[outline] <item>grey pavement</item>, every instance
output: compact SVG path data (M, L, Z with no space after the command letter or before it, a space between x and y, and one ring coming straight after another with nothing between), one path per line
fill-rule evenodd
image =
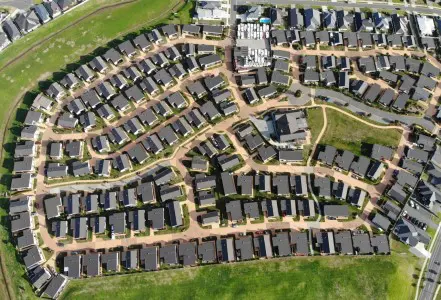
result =
M304 86L297 82L294 82L290 87L286 93L285 93L288 99L289 104L292 105L299 106L303 106L310 102L311 98L310 96L311 92L311 88ZM302 91L302 95L298 98L294 96L294 95L297 90L298 90Z
M424 118L396 114L385 111L372 107L360 102L353 99L339 92L332 90L319 88L315 90L316 96L326 97L329 98L329 101L338 104L343 104L347 103L350 104L346 108L356 113L370 113L371 115L369 118L374 121L386 124L392 123L396 121L403 123L408 126L415 124L422 126L430 132L433 132L436 126L431 120Z
M395 3L391 5L387 3L370 2L368 3L364 2L358 3L334 2L328 1L308 1L286 0L235 0L237 5L247 5L255 3L277 5L290 5L297 4L307 6L331 6L339 8L364 8L368 7L372 9L382 9L393 10L395 9L400 10L404 10L408 12L412 12L428 14L434 14L441 15L441 10L424 7L418 7L406 6Z
M31 0L0 0L0 6L8 6L15 7L19 9L26 10L30 8L33 4L33 1Z

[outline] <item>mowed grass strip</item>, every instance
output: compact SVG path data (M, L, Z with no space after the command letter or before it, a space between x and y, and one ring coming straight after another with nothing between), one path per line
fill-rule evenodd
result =
M350 151L357 155L369 155L370 145L375 144L379 144L395 148L398 146L402 133L400 130L392 128L377 128L370 126L334 109L326 108L327 120L327 127L325 133L320 140L320 144L325 145L332 145L338 149Z
M412 274L402 272L400 264L412 265L412 260L408 261L401 257L395 256L355 257L334 256L335 257L293 258L259 261L173 270L157 272L104 277L71 281L67 289L62 295L62 299L83 299L87 297L93 299L108 299L109 295L116 299L301 299L411 299L413 291L411 287Z
M169 12L174 6L184 6L183 0L138 0L132 3L126 4L102 11L85 19L78 24L67 29L58 35L41 44L40 46L4 69L0 76L0 99L4 110L0 112L1 136L6 125L8 130L3 140L3 157L4 161L0 169L0 174L9 174L13 163L12 158L14 137L20 132L21 123L24 119L26 112L36 95L39 89L44 90L50 84L50 80L44 80L54 78L59 81L64 74L73 70L81 64L90 61L94 55L103 53L108 47L117 45L124 36L139 31L160 24L168 23ZM54 25L62 27L74 21L74 16L79 17L78 13L86 14L85 7L91 10L98 8L97 5L120 3L124 1L91 0L90 7L88 3L67 15L60 18L60 22L54 21L38 29L35 33L38 37L42 38L58 28ZM3 176L0 182L0 192L7 191L11 176ZM5 50L11 51L15 49L17 56L26 46L21 44ZM179 12L182 17L190 13L191 6L185 5L186 9ZM12 109L17 101L23 101L16 112ZM29 40L34 40L33 33L29 35ZM12 118L12 122L7 125L9 116ZM11 53L7 52L5 57L11 57ZM0 60L0 67L6 62Z

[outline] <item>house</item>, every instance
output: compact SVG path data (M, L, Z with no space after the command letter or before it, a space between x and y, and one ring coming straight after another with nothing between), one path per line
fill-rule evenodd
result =
M88 235L88 230L87 217L76 217L78 218L74 218L70 219L70 229L72 232L72 237L75 239L87 239Z
M276 95L277 93L277 89L272 85L265 87L261 89L257 92L260 98L263 99L268 99Z
M61 274L57 274L52 277L46 287L43 293L43 294L52 299L57 299L64 289L68 281L68 280L65 276ZM44 3L48 3L50 2L46 2ZM51 2L49 3L53 3L55 2Z
M117 94L114 89L110 83L110 82L105 81L105 82L100 83L95 89L99 96L100 96L108 100L115 96Z
M303 151L299 150L279 150L278 154L279 156L279 161L282 163L296 163L303 162Z
M21 132L20 135L20 139L23 140L36 140L39 134L39 129L37 126L31 125L32 126L27 126L23 127Z
M309 245L308 236L307 232L290 231L290 243L292 251L295 255L302 256L307 256L309 253Z
M36 235L34 235L32 230L30 229L24 229L19 236L16 237L16 243L19 250L21 252L25 250L30 248L30 247L38 245Z
M229 218L233 223L237 222L241 222L243 219L243 213L240 200L232 200L234 201L229 201L229 202L225 204L226 212L228 214Z
M340 182L335 182L332 186L333 192L332 190L332 195L336 198L344 201L345 200L346 200L349 188L349 187L345 182L339 181Z
M139 256L139 254L138 249L131 249L133 250L129 250L121 252L120 251L121 259L121 265L126 269L131 270L129 269L135 270L138 268Z
M11 191L22 191L32 189L34 184L33 176L30 174L20 174L20 175L13 177L11 181L11 188L10 186Z
M82 268L83 272L87 277L91 277L101 275L101 271L100 258L101 254L99 253L91 253L84 255L82 258Z
M51 19L49 14L43 3L42 3L34 6L33 9L35 12L38 18L42 24L49 22Z
M342 254L348 255L352 255L353 253L353 246L351 233L348 229L344 231L340 231L336 233L335 234L335 244L336 250Z
M134 117L130 119L123 125L123 126L126 131L131 133L135 135L138 135L144 132L145 130L138 118Z
M31 10L21 13L20 11L15 17L14 21L18 28L22 33L24 35L30 32L41 26L40 21L35 11L36 10Z
M180 243L179 246L178 250L179 260L181 261L183 266L193 266L197 264L196 243L197 242L188 242L186 243Z
M252 237L249 235L239 238L235 239L235 247L236 251L237 259L241 261L249 260L254 258L254 254L253 241Z
M368 172L366 176L372 180L377 180L383 173L385 168L383 163L377 161L372 164L371 165Z
M31 104L31 109L36 110L43 110L47 112L50 112L53 107L54 103L54 102L42 93L41 93L37 95L37 96L33 101L32 106Z
M332 182L331 181L328 177L315 177L314 184L315 189L317 190L318 196L327 199L331 199Z
M337 150L335 147L326 145L328 146L325 146L325 149L320 152L319 151L318 160L319 160L329 166L332 166L334 161L334 159L337 154Z
M428 245L431 239L431 237L423 230L401 217L397 222L393 231L394 234L404 243L409 245L413 247L420 243L425 244L423 245Z
M332 255L336 253L335 248L334 239L334 235L332 231L320 231L316 233L316 238L317 244L321 253L321 255Z
M133 44L141 50L141 51L146 52L152 49L153 48L152 44L147 38L145 34L140 34L133 39Z
M9 40L13 42L17 40L22 37L21 36L20 31L14 23L10 18L6 18L3 22L2 24L2 28L4 32L5 32L9 39Z
M272 146L268 146L262 145L264 146L260 146L257 150L259 157L262 161L264 164L277 156L277 153L274 147Z
M222 26L208 25L203 25L202 34L206 37L212 37L221 38L223 34L223 28Z
M262 210L262 211L266 217L270 219L273 218L278 218L280 217L278 207L277 200L265 200L261 202Z
M61 15L62 12L56 1L50 1L46 2L43 2L43 4L45 7L47 11L50 15L52 19L56 18L57 16Z
M148 211L147 216L149 222L152 229L155 230L160 230L164 228L165 227L164 214L164 209L163 207L160 207L156 208L152 208L152 209Z
M132 165L129 159L127 154L121 154L113 159L113 167L119 171L120 172L124 172L128 171L132 169Z
M146 151L144 147L143 147L141 143L137 143L137 144L128 150L127 149L127 153L131 159L133 161L139 164L143 164L150 156Z
M200 207L204 207L215 206L216 202L216 199L214 193L211 191L202 191L198 192L198 200Z
M352 239L355 252L355 254L362 254L360 255L367 254L371 254L373 253L373 249L371 245L370 239L370 235L367 233L363 233L361 234L353 234Z
M362 156L358 158L358 160L353 162L351 166L350 170L357 175L363 177L365 176L368 170L370 163L370 159L366 157Z
M102 268L106 270L108 272L119 272L120 268L120 252L108 252L110 253L101 254L101 264Z
M372 218L371 222L381 230L387 231L391 224L390 220L386 217L379 213L376 213L374 217Z
M121 53L123 53L129 58L131 58L137 54L136 50L132 42L133 41L127 40L118 45L118 47Z
M273 256L273 251L271 243L271 235L269 234L265 234L254 237L253 241L256 254L257 253L258 258L272 258Z
M389 107L392 102L394 101L395 95L394 91L391 89L386 89L381 96L378 101L379 103L385 107Z
M181 30L183 35L186 36L195 37L199 37L201 32L201 28L199 25L189 24L183 24Z
M98 176L103 177L110 177L110 173L112 168L111 162L110 160L100 159L101 160L97 160L95 164L95 172Z
M158 29L153 29L151 32L147 33L147 37L151 42L156 44L157 45L158 45L164 42L164 40L162 36L159 32Z
M201 215L201 224L204 226L210 226L215 227L219 226L220 219L218 211L212 211Z
M349 217L349 210L348 206L344 205L336 205L326 204L323 211L326 218L331 220L348 219Z
M95 56L89 63L89 65L92 69L101 73L104 73L109 70L109 67L101 56Z
M261 214L260 216L259 203L257 202L253 202L247 201L243 203L243 204L245 216L246 216L252 220L256 220L260 218Z
M340 168L346 171L349 171L349 169L355 157L355 155L351 152L346 150L339 154L337 155L335 159L335 164Z
M126 213L124 212L116 212L114 213L109 215L108 219L108 223L109 227L113 229L113 234L118 235L124 235L126 231Z
M272 182L272 186L276 188L277 195L282 196L289 196L290 194L290 188L288 175L276 175L275 177L274 175Z
M130 227L133 232L137 233L145 231L146 227L146 225L145 210L141 209L137 209L137 210L128 211L127 216L127 223L130 224Z
M205 116L209 118L208 119L212 121L221 116L219 111L217 109L212 102L205 102L200 108L201 113Z
M207 69L213 67L218 64L221 64L222 62L222 61L219 55L215 54L209 54L211 55L204 56L199 58L198 60L199 64L203 69Z
M52 275L46 267L42 267L38 266L36 268L32 270L28 273L29 279L34 288L38 291L39 291L48 283L52 276Z
M158 247L156 246L150 246L143 248L139 249L139 253L140 267L141 267L146 271L155 271L159 269L159 260L158 258L159 254Z
M338 83L337 85L339 89L349 89L349 76L348 72L339 72Z
M304 26L305 30L310 31L316 31L320 28L321 24L320 12L318 10L310 8L306 8L303 13L304 17Z
M111 63L116 66L124 61L122 55L117 51L113 48L111 48L107 50L102 56L106 62Z
M11 224L10 229L12 233L17 233L20 231L27 229L34 229L35 227L34 220L32 216L31 218L30 212L26 211L27 212L21 212L11 216Z
M134 82L138 81L142 79L142 75L139 70L136 66L132 65L124 69L122 73L128 79L133 81ZM121 74L117 74L113 76L112 76L111 80L110 80L113 85L119 87L117 88L122 89L127 86L128 86L127 82Z
M63 271L65 275L71 278L80 278L81 276L81 255L72 255L70 256L65 256L63 260Z
M170 225L171 227L175 227L182 226L183 224L182 210L179 201L175 200L166 203L166 207L169 215Z
M37 246L33 246L27 250L22 254L22 258L25 266L27 270L31 270L45 262L45 258L43 254L41 249Z
M198 248L197 250L198 256L202 263L213 263L217 262L217 254L215 241L207 241L198 244ZM234 255L234 254L235 253L231 254ZM222 249L222 244L221 247Z
M216 246L217 258L219 262L224 263L231 262L236 260L235 249L233 242L235 240L232 238L221 238L216 240Z
M297 206L299 214L305 218L315 218L316 214L316 212L314 202L313 200L297 200Z
M110 141L114 144L122 145L123 144L129 141L130 139L126 132L124 131L122 127L115 127L110 130L107 135Z

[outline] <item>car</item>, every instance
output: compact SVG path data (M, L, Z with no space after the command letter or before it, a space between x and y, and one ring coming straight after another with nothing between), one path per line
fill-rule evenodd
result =
M232 228L237 228L237 224L232 224Z
M60 242L59 241L56 245L59 247L64 247L64 243Z

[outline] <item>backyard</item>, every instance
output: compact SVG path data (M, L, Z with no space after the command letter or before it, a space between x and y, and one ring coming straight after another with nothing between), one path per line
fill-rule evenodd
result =
M116 276L72 281L63 295L61 299L81 299L88 297L95 299L108 299L109 294L118 299L202 299L210 298L217 299L248 299L252 298L269 299L296 298L298 294L304 299L411 299L415 290L412 284L416 259L407 256L394 255L390 256L362 257L339 256L307 258L303 257L220 265L172 270L160 272L132 274L128 276Z
M369 156L372 143L373 144L379 144L396 148L398 145L402 134L400 130L391 128L375 128L333 109L327 107L326 111L327 119L327 127L325 132L320 141L320 144L325 145L332 145L338 149L351 151L356 155L362 155Z

